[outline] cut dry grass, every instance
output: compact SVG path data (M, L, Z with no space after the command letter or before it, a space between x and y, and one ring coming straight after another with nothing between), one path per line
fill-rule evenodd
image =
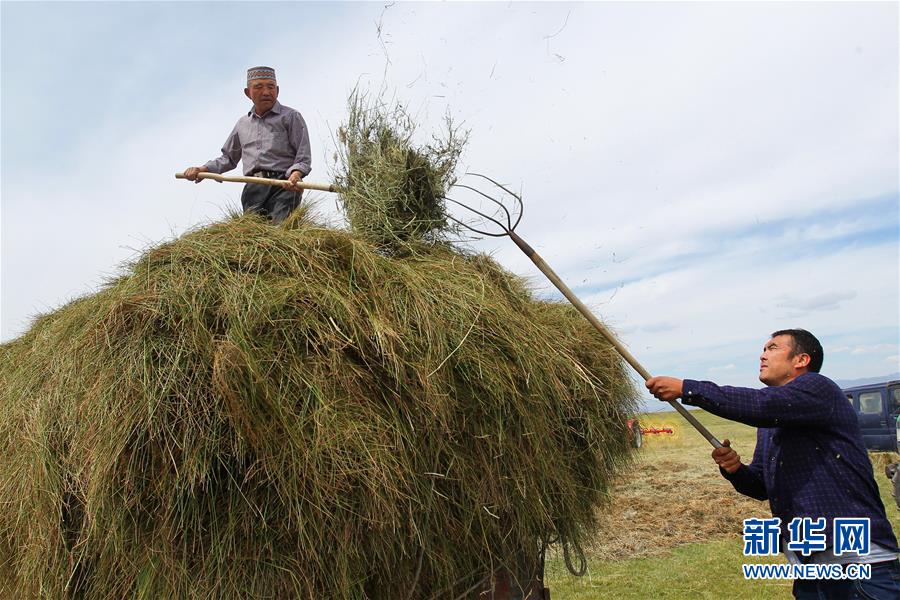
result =
M710 456L712 449L705 440L675 413L660 413L643 416L640 422L646 427L672 427L674 434L646 435L634 469L617 479L613 487L611 506L599 515L597 535L590 545L589 554L601 560L653 556L665 553L679 545L702 542L717 538L742 536L744 518L770 516L768 504L738 494L727 480L721 477ZM749 461L755 446L755 429L713 417L701 411L691 411L704 419L713 418L713 431L718 436L730 439L734 448Z
M369 240L313 224L302 211L277 228L251 216L215 224L148 251L107 287L38 319L24 336L0 347L0 586L25 597L142 598L443 598L472 586L492 569L534 559L544 541L585 542L614 475L629 461L625 421L632 409L633 390L615 351L569 306L535 300L523 284L484 255L467 255L439 246L403 259L380 252Z
M342 190L340 200L351 226L357 233L383 249L393 252L410 252L417 243L444 240L452 230L448 220L444 196L454 182L456 165L466 143L467 134L454 127L448 116L446 123L446 133L442 136L434 136L429 144L418 144L416 140L416 125L404 107L398 104L391 106L381 97L371 97L356 90L349 99L347 120L338 130L338 168L334 178Z

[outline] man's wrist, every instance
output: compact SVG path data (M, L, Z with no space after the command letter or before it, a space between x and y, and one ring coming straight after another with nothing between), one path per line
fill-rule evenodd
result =
M745 465L741 464L734 472L729 472L720 466L720 474L727 479L732 479L737 476L741 469Z

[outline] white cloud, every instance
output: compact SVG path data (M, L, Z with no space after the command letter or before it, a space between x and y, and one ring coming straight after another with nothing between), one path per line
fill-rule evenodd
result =
M856 295L856 291L832 291L798 298L787 295L781 295L776 298L778 308L794 309L788 312L793 316L804 316L805 312L836 310L840 308L841 303L853 299Z
M868 354L890 352L896 351L898 347L896 344L875 344L877 345L863 346L859 346L851 350L851 354L857 355L862 354Z
M898 345L896 344L883 343L883 344L862 345L850 346L844 345L831 347L827 347L827 353L848 353L852 355L861 355L877 353L892 352L898 350Z

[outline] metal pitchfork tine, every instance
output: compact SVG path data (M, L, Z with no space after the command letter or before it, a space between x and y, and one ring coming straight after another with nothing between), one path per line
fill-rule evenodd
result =
M483 218L499 227L500 231L484 231L449 215L448 217L461 226L477 234L493 237L509 237L568 300L607 340L626 361L645 381L650 379L651 375L581 301L534 249L514 231L521 219L524 207L520 196L487 176L475 173L466 173L486 180L514 198L518 208L518 214L514 223L511 212L502 202L478 189L464 184L456 184L452 187L467 189L478 194L497 205L505 215L505 223L466 204L445 196L445 199L462 208ZM685 408L677 400L667 401L677 411L715 448L723 447L721 442Z

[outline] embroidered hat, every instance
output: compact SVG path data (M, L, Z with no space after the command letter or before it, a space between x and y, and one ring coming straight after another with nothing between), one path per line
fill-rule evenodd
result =
M276 78L274 69L266 66L259 66L248 69L247 74L247 83L249 84L251 81L259 79L270 79L275 80Z

